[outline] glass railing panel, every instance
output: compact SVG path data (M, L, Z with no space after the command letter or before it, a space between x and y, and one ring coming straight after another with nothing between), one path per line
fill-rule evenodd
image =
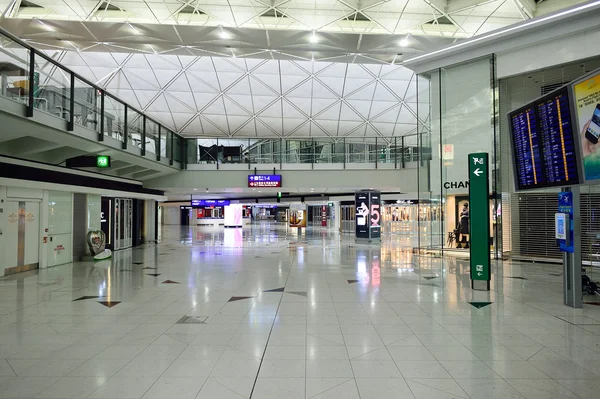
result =
M166 157L170 160L172 159L172 155L173 141L174 135L172 131L168 130L165 131L167 132L162 134L166 136ZM196 163L194 162L190 162L192 161L188 160L188 163Z
M3 35L0 35L0 74L1 88L0 95L5 97L27 105L29 101L29 90L30 86L29 77L29 61L30 57L29 50L18 43Z
M71 76L69 72L63 68L57 63L44 58L37 53L35 59L34 82L34 107L39 110L46 112L68 121L70 117L70 98Z
M369 156L368 152L369 148L367 144L359 143L347 143L347 163L366 163Z
M143 122L143 115L135 110L127 106L127 126L128 146L136 148L142 148Z
M118 100L105 94L104 107L104 135L114 138L124 143L124 129L125 123L124 119L125 113L125 104Z
M78 78L75 78L74 101L74 123L100 133L101 96L98 90L94 87L84 82Z
M168 158L168 153L169 155L168 149L171 145L168 143L170 131L161 125L160 134L160 154L159 154L161 158Z
M183 140L180 136L174 135L173 142L173 155L174 161L181 163L182 161L182 152Z
M157 154L159 147L159 125L151 120L146 118L146 130L145 147L146 151L153 154Z
M312 143L313 145L314 163L332 163L334 158L335 144L332 140L316 139Z

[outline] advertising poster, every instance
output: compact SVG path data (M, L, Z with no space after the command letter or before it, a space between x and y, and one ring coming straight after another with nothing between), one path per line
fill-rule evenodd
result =
M586 180L593 180L600 179L600 145L599 141L600 135L600 73L597 74L582 81L574 85L574 97L580 136L583 171Z
M290 227L306 227L306 214L307 214L306 210L292 209L290 209Z

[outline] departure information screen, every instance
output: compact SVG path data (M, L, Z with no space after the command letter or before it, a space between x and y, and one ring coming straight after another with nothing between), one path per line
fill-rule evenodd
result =
M579 183L575 150L576 147L568 95L567 90L561 90L550 95L539 101L537 105L542 141L542 147L546 180L546 185L550 186L575 184Z
M518 190L577 184L579 183L578 168L573 124L567 89L563 88L509 114L512 135L513 151L515 163L516 184Z
M523 189L534 188L544 184L543 160L541 156L540 139L536 114L533 103L522 110L514 112L511 116L511 123L512 127L514 151L518 188Z

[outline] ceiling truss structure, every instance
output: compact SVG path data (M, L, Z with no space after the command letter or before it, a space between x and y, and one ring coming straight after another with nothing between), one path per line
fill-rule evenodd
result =
M229 58L64 51L46 51L49 55L71 69L101 86L125 102L142 110L160 122L186 136L223 137L258 137L262 138L283 137L380 137L387 141L390 137L416 134L418 117L423 125L428 117L428 106L422 107L421 115L417 116L417 91L428 92L428 84L423 80L418 88L417 78L412 71L400 65L354 64L280 60L234 59Z

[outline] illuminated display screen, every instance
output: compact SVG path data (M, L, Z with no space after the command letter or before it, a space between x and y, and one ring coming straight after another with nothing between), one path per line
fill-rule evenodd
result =
M546 186L568 185L579 183L575 150L575 141L569 101L567 90L563 89L544 98L537 103L538 117L539 121L546 182Z
M579 180L573 122L571 116L571 111L567 89L563 88L509 114L513 148L513 154L515 165L516 185L519 190L578 184Z
M230 200L192 200L191 203L192 207L196 208L197 207L223 206L230 205Z
M248 187L282 187L282 175L248 175Z
M543 162L541 157L540 140L538 129L536 113L533 104L519 111L515 112L511 115L511 120L513 139L514 152L518 189L534 188L544 184L544 175L542 166Z

